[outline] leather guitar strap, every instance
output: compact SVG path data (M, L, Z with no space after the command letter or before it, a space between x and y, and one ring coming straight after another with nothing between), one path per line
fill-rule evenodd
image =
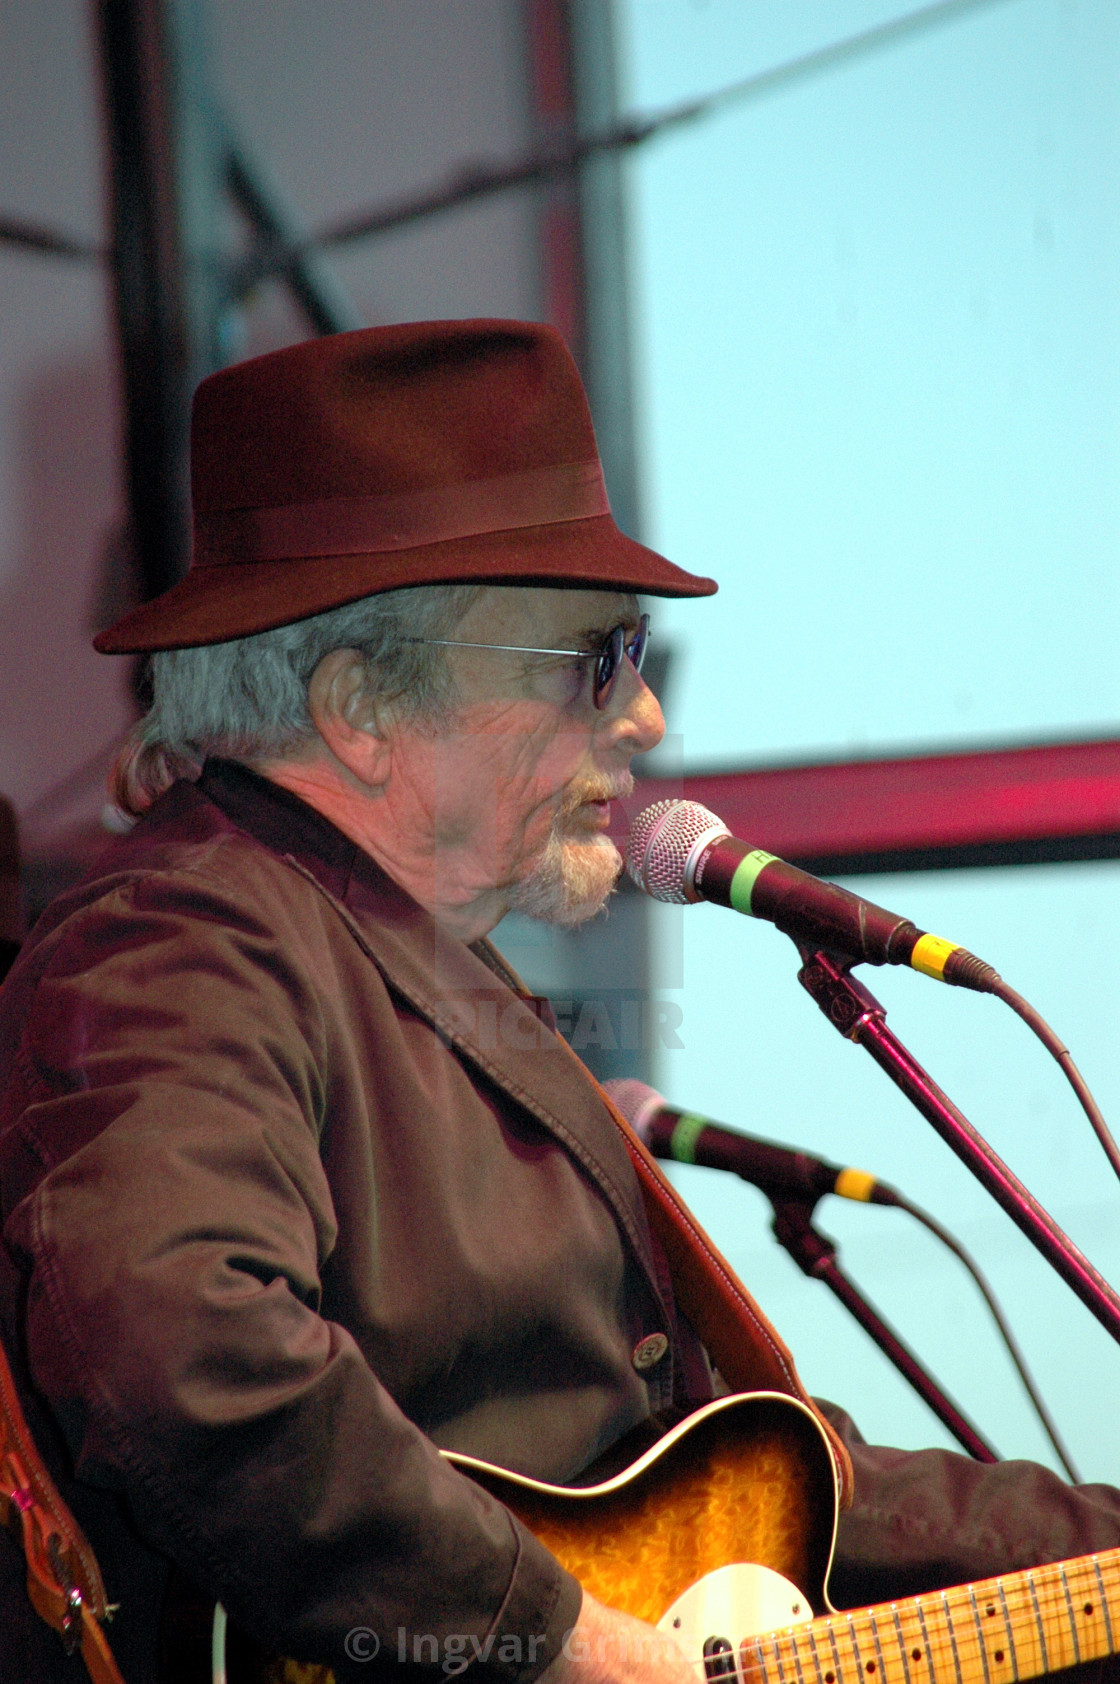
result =
M854 1490L854 1474L847 1448L805 1390L789 1350L724 1257L697 1222L660 1167L611 1098L561 1034L555 1040L595 1090L622 1135L636 1173L651 1228L668 1261L676 1299L727 1385L739 1392L773 1390L792 1396L810 1408L830 1447L837 1474L839 1507L850 1507ZM538 1000L495 947L485 937L471 948L524 1001Z
M103 1581L93 1552L53 1481L34 1444L21 1407L6 1354L0 1344L0 1522L16 1536L26 1560L28 1594L37 1614L59 1634L67 1654L80 1653L93 1684L125 1684L101 1628L109 1613Z
M668 1260L677 1300L723 1378L736 1391L775 1390L791 1395L810 1407L826 1436L838 1470L840 1507L849 1507L855 1479L847 1449L806 1392L787 1347L731 1267L696 1221L649 1151L598 1082L594 1084L624 1139L641 1187L650 1225ZM595 1080L561 1036L557 1038L591 1081Z

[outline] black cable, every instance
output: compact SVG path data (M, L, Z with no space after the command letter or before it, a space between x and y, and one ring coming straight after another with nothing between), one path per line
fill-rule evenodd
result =
M1120 1177L1120 1150L1092 1094L1073 1060L1069 1050L1035 1008L998 976L988 990L1005 1002L1028 1025L1059 1064L1078 1098L1115 1173Z
M609 129L532 152L507 164L466 166L424 194L355 214L320 230L303 248L336 246L380 234L504 190L550 180L570 173L591 156L634 148L666 130L704 118L726 106L760 98L878 50L935 29L1004 0L941 0L740 80L714 92L649 115L624 118ZM291 253L273 252L262 259L276 268L290 262Z
M1037 1415L1063 1467L1072 1483L1081 1484L1081 1476L1076 1467L1033 1377L1025 1357L990 1285L980 1268L963 1245L931 1215L893 1188L887 1189L880 1184L880 1193L890 1193L890 1198L876 1198L875 1203L892 1204L902 1209L926 1227L960 1260L972 1276L990 1311Z

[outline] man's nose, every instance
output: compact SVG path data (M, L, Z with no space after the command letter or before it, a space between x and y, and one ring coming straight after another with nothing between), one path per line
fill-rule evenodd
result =
M665 721L657 698L628 658L624 658L609 708L612 743L629 755L647 752L660 742L665 732Z

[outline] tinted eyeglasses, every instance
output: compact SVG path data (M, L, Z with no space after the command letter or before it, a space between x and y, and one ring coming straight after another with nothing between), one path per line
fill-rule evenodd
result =
M649 614L642 614L637 629L628 635L626 626L620 623L607 632L597 649L581 650L502 645L451 639L423 638L406 638L407 642L567 657L595 661L593 696L595 708L607 708L625 655L637 672L641 671L649 636Z

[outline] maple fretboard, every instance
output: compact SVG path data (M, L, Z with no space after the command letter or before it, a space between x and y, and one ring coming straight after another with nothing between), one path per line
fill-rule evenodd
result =
M739 1659L744 1684L1011 1684L1115 1653L1120 1632L1120 1550L1113 1550L847 1613L839 1613L740 1642Z

